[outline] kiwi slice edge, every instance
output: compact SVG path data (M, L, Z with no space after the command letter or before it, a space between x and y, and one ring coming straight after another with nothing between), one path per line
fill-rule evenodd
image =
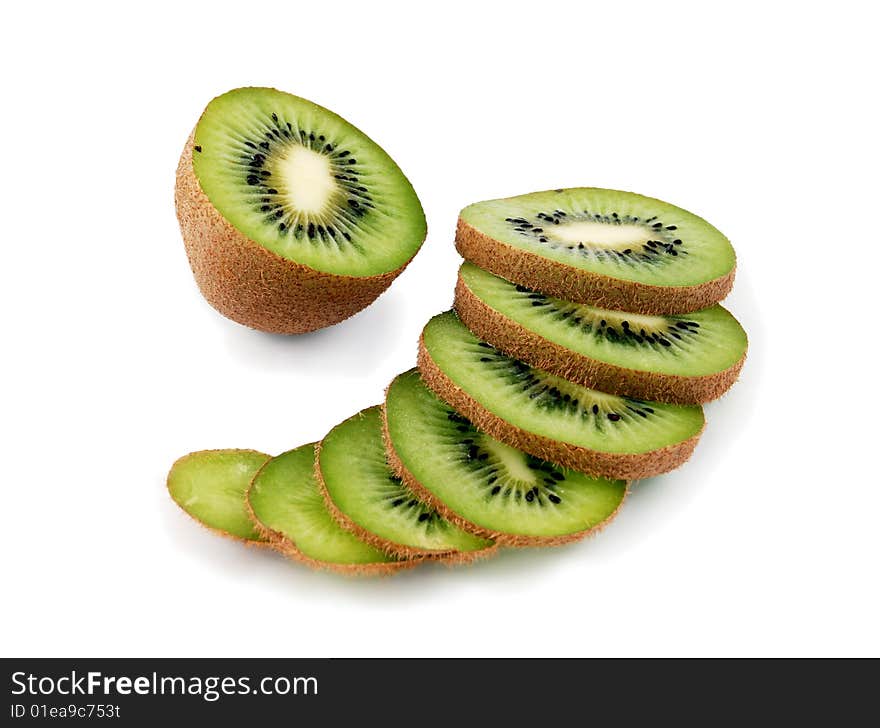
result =
M477 336L511 356L581 385L608 393L673 404L702 404L716 399L725 393L737 379L746 359L748 344L745 332L733 316L719 305L684 316L645 317L616 311L606 311L584 305L561 301L513 284L466 261L460 268L456 285L454 308L462 322ZM701 351L694 352L695 344L708 330L714 338L704 349L708 362L698 361ZM654 332L641 329L637 319L649 319L662 321L662 331ZM653 361L647 356L630 355L626 348L647 350L656 354ZM533 311L550 312L551 316L540 321ZM695 374L684 373L688 365L701 370ZM606 337L601 346L592 342L600 334ZM583 323L580 317L597 319Z
M271 546L250 520L244 505L244 495L253 477L271 456L253 449L211 449L191 452L177 459L172 465L166 478L166 487L172 499L180 509L199 524L218 535L256 546L265 547Z
M614 519L628 494L627 482L592 478L575 471L568 471L511 449L477 430L464 418L458 416L423 383L417 369L412 369L397 376L388 387L383 412L383 436L391 468L415 493L459 527L495 540L500 545L513 547L558 546L595 534ZM578 512L561 519L559 510L569 508L569 501L574 502ZM422 475L421 479L412 472L414 466Z
M382 432L381 405L366 408L335 426L316 447L315 476L328 509L339 525L370 545L398 558L421 558L452 563L464 563L494 555L498 550L498 544L483 536L458 526L444 518L438 511L425 502L393 473L388 463Z
M421 559L397 559L363 541L339 526L327 509L315 479L314 466L316 443L309 443L290 450L266 461L253 478L246 493L245 506L258 531L274 549L291 559L317 570L324 570L353 576L388 575L420 565ZM294 510L295 518L277 511L270 518L263 509L285 503ZM303 529L309 534L297 536L296 531L302 529L305 511L313 511L312 521ZM318 543L310 542L316 535ZM327 552L329 542L332 553Z
M493 374L487 369L494 359L515 367L514 374L537 375L566 389L586 389L578 385L571 384L505 356L467 330L453 311L436 316L425 326L419 340L418 365L421 376L430 389L481 430L497 440L544 460L596 476L624 480L637 480L666 472L679 466L690 457L706 424L701 407L641 402L589 390L584 393L597 399L594 423L596 427L608 427L612 434L621 424L639 423L638 417L664 423L653 427L653 434L666 433L666 423L674 423L677 435L673 440L638 452L599 450L533 431L525 420L527 413L504 395L502 402L507 410L503 415L492 411L465 380L476 371L484 383ZM438 362L437 357L442 355L448 362L453 361L461 340L486 355L487 364L474 362L468 374L459 371L453 376ZM569 429L580 430L568 410L580 411L587 417L589 404L569 399L563 403L557 387L544 384L541 396L552 397L565 417L559 421ZM511 412L516 412L521 427L512 421ZM608 400L614 405L606 413L605 404ZM473 360L476 354L468 352Z
M718 230L694 214L663 201L633 193L595 188L569 188L532 193L475 203L461 210L456 231L456 246L462 256L482 268L518 284L569 301L643 314L685 313L705 308L722 300L732 289L737 262L731 243Z

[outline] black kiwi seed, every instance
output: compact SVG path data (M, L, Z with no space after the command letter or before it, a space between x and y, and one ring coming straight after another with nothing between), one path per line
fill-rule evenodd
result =
M615 422L620 420L621 418L622 417L618 414L613 412L611 412L607 414L607 418L611 421Z
M194 148L194 151L201 153L202 152L202 148L200 145L196 145L192 148Z

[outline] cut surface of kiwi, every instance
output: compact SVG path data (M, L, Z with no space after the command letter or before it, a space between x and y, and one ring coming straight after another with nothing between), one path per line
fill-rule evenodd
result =
M432 318L423 331L419 349L419 369L426 384L441 398L491 436L540 458L599 476L631 480L658 474L676 467L689 457L704 426L702 407L664 404L604 393L579 385L510 357L475 336L452 311Z
M475 333L504 352L564 378L611 393L669 402L688 403L706 402L723 394L735 380L744 360L747 344L746 332L733 316L719 305L688 314L644 315L611 310L564 301L509 282L467 262L461 266L456 291L456 310L463 322Z
M401 562L359 539L355 535L339 526L328 511L314 474L315 444L311 443L284 453L268 461L255 476L247 494L248 507L260 530L277 548L291 556L318 567L325 567L340 571L388 571L415 564Z
M422 208L412 186L392 159L369 137L335 113L299 97L268 88L238 88L210 101L195 129L193 168L203 190L215 208L246 236L280 256L324 272L352 276L370 276L395 270L412 257L425 237L426 227Z
M644 313L679 313L705 308L721 300L731 289L736 262L734 250L726 237L706 221L674 205L634 193L594 188L570 188L522 195L472 204L461 211L456 241L461 254L474 263L520 285L568 300L609 308Z
M245 494L252 478L271 456L252 450L227 449L194 452L179 459L174 463L168 475L167 486L172 499L188 514L201 523L216 531L245 541L260 542L264 540L249 517L245 504Z
M626 494L625 481L596 478L541 460L496 440L481 432L428 389L415 369L398 376L388 388L385 406L385 434L392 467L406 482L456 523L496 539L498 543L518 546L559 544L582 537L607 522L616 513Z
M363 411L333 428L320 443L316 465L316 472L331 511L344 526L350 529L359 537L389 552L406 556L421 555L452 556L456 554L472 555L492 549L494 545L491 541L467 532L451 523L433 508L427 505L391 471L387 463L382 433L382 418L379 406L374 406Z

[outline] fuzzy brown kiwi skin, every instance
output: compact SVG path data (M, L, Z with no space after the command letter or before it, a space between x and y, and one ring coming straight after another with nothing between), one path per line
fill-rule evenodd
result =
M294 542L282 533L268 527L257 517L251 502L251 494L256 480L269 461L266 462L254 476L246 492L245 505L248 514L256 530L265 541L261 544L270 548L293 560L304 564L312 569L328 571L350 576L387 576L405 569L409 569L419 565L422 559L412 559L393 562L366 564L340 564L316 560L302 553L296 546Z
M598 477L631 481L654 476L673 470L683 464L691 455L705 427L705 422L699 432L682 442L644 453L606 453L555 440L520 429L490 412L448 378L430 356L421 334L419 342L418 367L422 379L432 391L489 436L541 459Z
M394 474L424 502L436 510L446 519L463 530L481 537L493 539L498 546L513 547L549 547L560 546L577 541L596 534L607 526L617 515L626 497L626 494L616 509L602 522L582 531L556 536L535 536L507 533L485 528L467 520L448 507L445 503L422 485L405 465L395 450L388 426L387 409L383 406L383 437L389 466Z
M354 534L359 539L395 558L408 559L423 559L453 563L467 563L496 554L498 548L496 543L483 549L466 552L454 550L432 550L417 548L387 540L362 527L341 511L332 499L320 468L320 457L321 443L317 443L315 457L315 475L327 507L336 522L343 528Z
M245 539L218 528L208 525L184 509L176 500L170 490L170 476L177 464L195 455L206 453L242 453L259 455L265 457L267 462L273 457L263 452L250 449L234 448L236 449L219 449L196 451L180 457L172 465L166 478L166 487L173 502L191 519L207 530L217 535L243 544L249 547L264 548L272 548L272 544L267 540ZM258 534L262 537L264 536L257 527Z
M462 322L477 336L506 354L575 383L604 392L646 400L675 404L702 404L719 398L734 384L745 361L745 352L738 362L721 372L708 375L690 377L635 370L589 358L548 340L508 318L488 305L472 292L459 272L455 290L455 309Z
M350 317L372 303L408 265L409 260L396 270L375 276L357 277L326 273L278 256L241 233L212 205L198 181L193 166L194 130L186 143L177 168L175 192L176 211L189 263L200 291L209 304L226 317L251 328L277 334L301 334L330 326Z
M688 313L711 306L725 298L732 289L736 267L724 276L692 286L656 286L633 281L627 281L573 267L509 245L486 235L459 218L456 233L456 248L463 257L480 267L512 282L536 291L565 300L604 308L648 315L677 314Z

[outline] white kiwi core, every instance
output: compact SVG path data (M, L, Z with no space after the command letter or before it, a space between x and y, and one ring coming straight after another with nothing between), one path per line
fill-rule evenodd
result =
M326 209L328 204L338 191L338 186L334 180L329 157L298 145L292 145L286 155L277 162L277 169L283 181L283 194L289 204L293 209L303 213L318 215Z
M641 246L653 239L650 232L643 226L632 224L612 224L590 221L573 221L544 228L546 237L568 244L576 244L581 243L586 246L610 249L623 249Z
M486 436L481 444L487 450L502 464L511 478L526 484L534 484L538 481L536 474L526 463L525 456L522 452Z

